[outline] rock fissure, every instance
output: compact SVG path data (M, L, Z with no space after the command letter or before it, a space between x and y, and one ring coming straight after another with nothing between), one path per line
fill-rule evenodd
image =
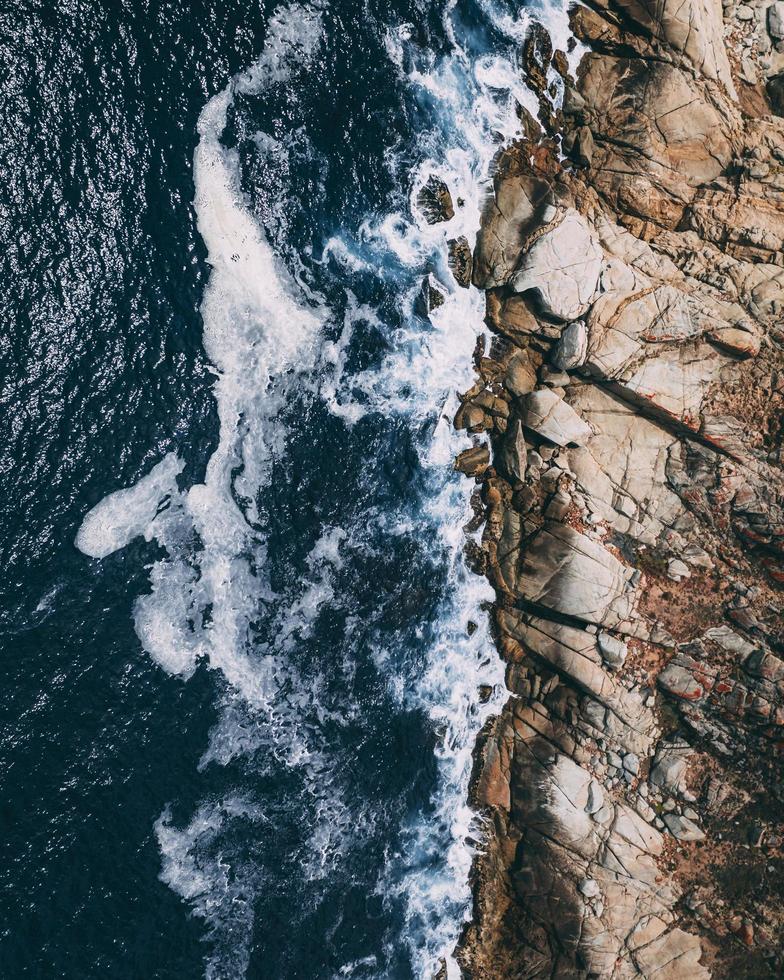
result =
M780 976L784 935L784 785L777 765L784 745L784 494L784 329L784 125L776 99L755 88L723 37L750 37L746 12L779 31L776 7L696 0L595 0L570 12L572 28L588 49L574 78L538 24L523 54L548 135L529 119L520 138L499 152L475 248L461 259L475 288L486 291L488 337L479 339L476 385L462 396L455 422L474 442L455 464L476 484L486 520L480 542L470 547L469 562L495 586L494 636L507 668L508 703L479 741L472 800L486 815L487 836L474 867L475 915L457 954L468 978L656 978L664 980ZM554 110L544 83L549 58L564 81L563 109Z

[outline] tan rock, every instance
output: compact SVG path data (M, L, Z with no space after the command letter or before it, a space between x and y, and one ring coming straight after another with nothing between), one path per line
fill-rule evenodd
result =
M576 319L586 312L597 290L603 257L600 245L588 222L576 211L570 209L559 213L552 211L546 230L536 238L521 258L519 266L512 279L512 287L518 292L534 290L544 311L550 315L565 321Z
M568 526L548 523L532 539L525 554L523 567L517 585L520 594L531 602L587 622L619 629L632 617L637 599L636 585L639 575L624 565L603 546Z
M565 402L552 389L544 388L529 394L526 399L523 420L525 426L547 440L560 446L566 446L570 444L583 444L593 435L590 426Z
M549 184L529 172L498 174L494 180L493 192L486 202L474 252L473 281L475 286L485 289L505 285L511 277L517 265L525 237L539 222L549 190Z

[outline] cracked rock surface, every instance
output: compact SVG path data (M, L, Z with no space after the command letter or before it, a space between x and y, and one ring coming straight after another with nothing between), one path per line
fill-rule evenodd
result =
M477 241L453 243L453 268L462 285L485 290L487 333L476 356L477 375L454 420L474 442L455 463L476 484L475 505L486 517L480 539L467 542L467 559L495 588L493 626L511 697L478 741L472 801L486 817L486 833L474 866L475 913L457 954L468 978L638 978L672 980L781 977L784 934L784 785L779 764L784 737L784 427L784 118L776 80L784 69L784 6L691 0L599 0L571 11L572 30L588 49L573 77L538 24L522 52L543 128L527 116L519 140L498 152ZM552 72L565 79L562 108L550 102Z

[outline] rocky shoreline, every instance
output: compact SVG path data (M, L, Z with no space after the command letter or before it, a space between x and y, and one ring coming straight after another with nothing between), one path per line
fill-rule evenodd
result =
M474 870L475 914L458 951L467 978L632 978L770 977L781 976L784 905L781 754L784 718L784 494L782 412L784 373L784 101L784 2L718 5L708 0L594 0L571 11L571 30L587 49L575 78L541 26L535 25L522 52L526 78L541 100L538 120L520 108L521 137L497 153L491 194L476 242L450 241L451 268L461 285L486 291L487 331L475 351L476 383L463 397L454 423L474 440L454 465L476 483L469 561L496 589L493 625L512 697L479 739L472 800L487 816L487 836ZM433 220L452 206L447 189L435 183L424 191ZM428 286L422 303L438 303L438 293Z

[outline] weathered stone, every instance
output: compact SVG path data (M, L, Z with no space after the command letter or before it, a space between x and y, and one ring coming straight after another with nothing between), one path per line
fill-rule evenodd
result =
M454 207L450 191L446 183L435 175L431 175L419 191L417 198L417 204L424 214L428 224L434 224L451 220L454 216Z
M520 592L529 600L570 616L612 628L622 627L631 618L637 599L635 570L626 567L605 548L566 525L547 524L530 542L519 584Z
M562 320L575 320L587 311L598 287L603 254L597 238L584 218L574 210L568 210L562 213L553 212L546 230L531 245L521 258L519 267L512 280L512 286L518 292L535 290L542 308L548 314Z
M640 757L633 753L628 753L623 759L623 768L634 776L638 776L640 769Z
M460 453L455 461L455 469L470 476L475 476L482 473L487 467L490 461L490 456L488 448L484 445L479 447L473 447Z
M583 879L579 885L579 890L583 896L589 899L598 898L601 894L601 890L597 882L593 879Z
M508 429L503 441L500 456L500 469L513 481L524 482L527 460L527 449L523 433L522 423L516 418Z
M677 663L672 663L666 667L658 677L658 684L669 693L683 700L690 701L698 701L706 694L704 684L697 680L692 672Z
M668 792L681 792L689 759L694 752L685 741L679 740L672 742L662 742L657 750L651 770L650 779L652 784L659 787Z
M516 268L526 234L538 224L549 190L547 182L535 176L518 158L512 168L501 166L494 180L493 193L486 202L474 254L473 281L477 287L486 289L507 284Z
M598 645L603 659L606 664L613 669L617 669L622 666L628 653L628 648L625 641L610 634L602 630L598 635Z
M691 572L685 563L679 559L674 558L669 560L667 568L668 577L677 582L690 578Z
M510 359L507 365L505 377L505 386L515 396L522 397L533 391L536 385L537 379L536 371L531 362L530 353L526 350L522 350L515 353Z
M585 809L590 814L595 814L604 806L604 794L600 784L593 778L589 785L588 794L588 798Z
M705 839L705 835L699 827L685 816L680 816L674 813L668 813L663 818L666 826L672 835L681 841L690 842L701 841Z
M472 253L467 239L463 235L448 241L448 263L454 277L459 285L466 288L470 287L472 270Z
M593 435L590 426L580 418L572 408L550 389L541 389L528 395L526 399L523 420L525 426L556 445L565 446L572 444L582 445Z
M583 321L574 321L565 327L560 339L553 353L553 364L560 370L571 370L580 366L585 362L588 339L585 325Z
M780 40L784 39L784 0L775 0L767 7L767 25L770 36L776 40Z

